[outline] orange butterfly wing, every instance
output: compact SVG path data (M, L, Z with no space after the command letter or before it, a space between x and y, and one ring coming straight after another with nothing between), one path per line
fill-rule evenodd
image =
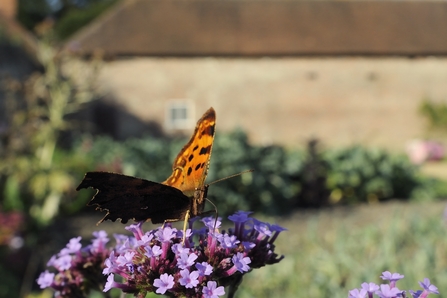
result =
M210 159L214 137L215 128L216 114L213 108L210 108L198 121L194 132L190 140L182 149L174 161L173 166L173 174L162 183L180 189L187 197L192 197L197 190L203 189L208 171L209 167Z

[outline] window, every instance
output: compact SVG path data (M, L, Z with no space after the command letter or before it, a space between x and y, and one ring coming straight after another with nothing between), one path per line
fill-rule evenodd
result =
M166 125L168 129L189 129L194 126L194 116L192 112L193 111L192 106L193 105L186 101L175 101L168 104L167 109L166 121Z

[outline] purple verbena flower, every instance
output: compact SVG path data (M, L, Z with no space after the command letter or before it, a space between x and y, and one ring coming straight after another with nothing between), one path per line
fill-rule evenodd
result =
M115 256L114 251L112 251L107 259L105 259L104 264L104 268L102 272L105 275L107 275L113 272L114 267L116 263L116 259Z
M51 286L53 282L55 274L54 273L50 273L48 270L44 270L46 271L42 272L37 280L37 282L39 285L41 289L43 289Z
M245 223L249 220L249 216L247 216L253 212L238 211L233 215L231 215L227 218L229 219L235 223L234 236L235 234L238 238L242 238L243 237L244 227Z
M439 294L438 288L430 283L430 280L428 278L424 278L424 280L423 282L419 282L419 284L424 290L425 291L429 292L427 293Z
M239 272L246 272L250 270L250 268L248 265L249 263L250 265L251 261L249 257L245 257L243 253L238 252L235 256L232 257L232 260L234 264Z
M57 269L61 271L68 270L72 265L72 256L68 254L65 254L58 258L56 258L53 262L53 266Z
M59 256L63 256L78 252L81 248L82 246L80 243L81 237L75 237L77 238L72 238L66 246L66 248L64 248L60 251Z
M95 231L93 232L93 236L97 239L101 239L102 241L107 242L109 241L108 234L103 230L99 230L101 231Z
M402 292L397 288L396 287L392 288L387 284L382 284L381 286L380 284L380 289L375 293L381 298L393 298L397 296L397 295Z
M204 287L202 291L203 295L204 298L218 298L219 296L223 296L225 293L224 287L221 286L217 287L217 282L213 281L208 281L206 287Z
M112 274L108 275L107 280L107 281L104 287L103 292L107 292L108 291L113 287L117 287L118 285L119 284L114 281L114 276L114 275Z
M154 236L153 234L145 233L141 238L140 240L137 240L137 245L141 246L148 245L150 243Z
M95 239L92 240L92 244L90 247L90 249L94 252L107 252L106 244L108 243L110 239L107 237L107 233L105 231L101 230L102 231L93 232Z
M133 233L135 238L137 241L141 240L144 234L142 230L142 224L145 222L143 221L140 222L136 224L132 224L124 228L127 230Z
M163 294L165 294L166 291L174 287L174 277L171 275L167 275L169 274L165 273L161 275L160 274L160 278L154 280L154 286L158 288L156 291L156 293Z
M413 297L422 298L426 298L430 293L435 294L439 294L438 288L430 283L430 281L428 278L424 278L424 280L423 282L419 282L419 284L423 289L423 291L418 291L416 292L410 291Z
M254 212L238 211L233 215L230 215L228 218L232 221L236 223L244 223L249 219L249 215L253 213Z
M365 298L365 297L367 293L368 292L364 289L354 289L350 291L349 292L349 298Z
M199 276L199 272L197 271L193 271L190 273L188 269L184 269L180 271L181 278L179 280L180 284L186 288L192 288L196 287L199 282L198 278Z
M118 264L122 266L132 262L133 256L134 258L135 252L133 251L128 251L123 255L118 256L116 261L117 263Z
M200 276L205 276L210 275L213 271L213 267L209 264L207 262L203 262L201 263L196 263L195 266L198 270Z
M398 273L392 273L388 271L385 271L385 273L384 271L380 277L384 280L397 281L405 277L404 276Z
M364 283L361 284L362 289L365 289L369 294L373 294L374 293L378 290L379 290L379 286L376 284L371 282L369 283L364 282Z
M194 253L189 254L189 255L186 253L181 253L179 258L176 260L178 261L177 266L182 269L185 269L193 265L195 260L199 257Z
M177 230L168 226L163 227L165 228L159 229L156 233L156 235L159 241L164 242L168 242L176 236L176 232Z
M173 244L171 249L175 255L179 255L183 253L187 253L191 250L189 248L185 247L180 243Z
M236 247L240 242L235 235L231 235L225 234L223 235L218 239L223 248L227 249L231 249Z
M266 236L270 237L272 234L271 227L270 229L270 224L254 219L253 218L254 224L254 229L259 232L259 234L258 239L262 238L265 236Z
M205 225L210 231L214 231L215 229L219 229L221 225L221 218L219 217L217 218L213 216L209 216L211 217L206 217L202 219L202 221Z
M251 268L247 265L251 263L251 261L249 257L245 257L243 253L237 252L237 254L232 256L232 261L234 265L229 269L225 273L229 276L233 274L237 271L242 272L240 273L248 272Z
M390 287L393 288L394 288L397 281L405 277L402 275L398 273L391 273L388 271L386 271L382 273L382 276L379 276L384 280L389 280L390 282Z
M145 252L145 256L149 257L150 258L160 256L162 254L162 250L161 250L160 246L156 245L152 246L145 246L144 248Z

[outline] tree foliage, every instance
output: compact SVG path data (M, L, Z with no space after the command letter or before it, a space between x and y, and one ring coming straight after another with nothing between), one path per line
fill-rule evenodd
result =
M110 7L118 1L116 0L60 0L56 1L38 0L19 0L17 19L29 30L34 30L37 25L48 19L52 19L54 22L55 35L60 40L64 40L96 18Z

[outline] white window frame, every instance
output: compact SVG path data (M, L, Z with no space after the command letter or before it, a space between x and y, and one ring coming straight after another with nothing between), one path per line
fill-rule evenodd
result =
M165 115L165 124L168 130L185 130L190 129L194 127L194 118L195 118L193 105L190 101L186 100L171 100L167 105ZM172 117L177 109L178 116L184 111L185 116L178 118Z

